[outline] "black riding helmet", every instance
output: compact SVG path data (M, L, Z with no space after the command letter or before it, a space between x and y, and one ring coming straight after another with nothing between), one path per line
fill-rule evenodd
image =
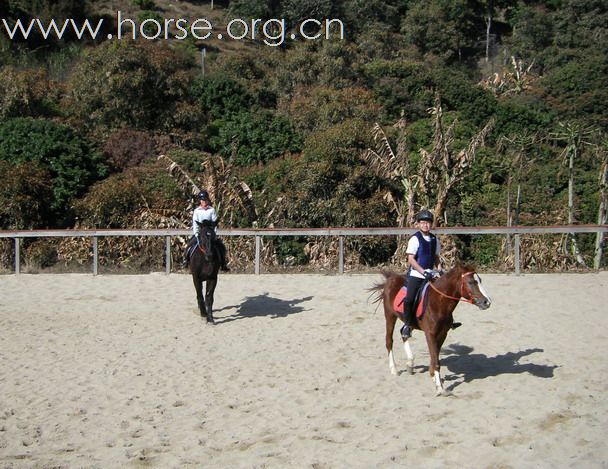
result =
M428 221L432 223L434 221L434 217L432 213L428 210L421 210L416 216L416 220L417 222L424 221Z
M203 190L199 192L198 197L199 200L203 200L210 201L210 198L208 192L204 190Z

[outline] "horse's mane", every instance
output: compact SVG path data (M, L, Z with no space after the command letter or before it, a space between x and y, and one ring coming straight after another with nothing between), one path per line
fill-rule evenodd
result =
M456 277L468 272L472 272L476 271L476 267L472 264L467 264L457 261L454 266L450 269L436 281L436 285L440 286L445 283L451 281Z
M458 261L454 266L449 272L455 271L461 273L473 272L476 271L476 266L470 263L466 264L462 262Z

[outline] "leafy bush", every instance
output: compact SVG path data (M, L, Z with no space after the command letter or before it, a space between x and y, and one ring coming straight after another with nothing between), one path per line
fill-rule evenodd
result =
M58 260L57 248L61 240L52 238L50 239L44 239L36 240L26 246L25 251L25 261L30 272L45 268L50 267L56 264Z
M350 119L357 119L371 123L376 121L381 107L376 103L372 93L368 89L356 87L344 89L335 89L328 87L320 86L312 88L298 88L294 97L287 103L289 107L282 112L291 118L298 130L306 133L316 130L322 130Z
M560 119L583 117L594 124L601 126L604 130L608 130L608 112L605 105L608 99L608 92L605 85L605 78L608 74L608 59L607 55L591 53L581 57L573 58L567 63L549 71L541 82L550 98L549 102L555 111L560 114Z
M119 172L133 166L137 166L144 161L156 158L156 143L153 137L144 132L127 129L122 129L110 134L104 146L103 152L107 162L111 165L113 169Z
M551 127L551 122L555 117L555 113L545 107L544 103L537 101L531 96L522 95L509 98L498 103L495 114L496 124L493 133L497 139L499 135L511 136L522 135L527 132L532 133L539 131L545 131Z
M186 96L190 80L190 71L194 65L194 56L185 48L169 48L164 41L144 41L135 43L131 41L113 41L104 43L88 52L75 68L68 84L69 97L66 112L76 117L86 127L92 129L101 129L126 127L141 130L147 130L171 128L174 119L173 114L178 107L182 97Z
M183 205L182 195L179 189L160 163L155 162L145 166L133 167L121 173L112 176L94 185L86 195L75 204L75 210L81 226L101 228L121 228L138 226L138 218L144 209L155 210L170 210L181 209Z
M308 258L304 251L304 248L306 244L306 240L300 240L292 238L280 238L274 238L275 250L279 264L291 266L298 265L303 265L308 262Z
M280 116L275 116L266 111L252 113L242 112L229 117L225 120L218 120L213 123L216 135L211 140L212 151L226 157L230 156L232 152L232 141L236 142L237 149L235 163L242 166L266 162L289 152L297 152L301 150L302 139L287 119Z
M249 111L254 104L254 100L253 96L249 94L245 87L235 80L230 78L225 75L213 75L205 77L198 77L194 79L191 86L190 93L208 114L210 120L225 119L230 115Z
M431 72L424 64L412 61L378 60L363 66L362 70L368 87L372 90L377 101L382 107L381 117L383 122L389 121L394 122L404 113L404 117L410 122L427 116L427 109L432 105L434 94L433 90L434 82Z
M52 199L52 187L51 180L48 170L43 169L37 162L27 162L16 164L0 159L0 229L33 229L47 226L51 220L48 201Z
M132 0L134 5L141 9L142 10L154 10L156 9L156 5L154 0Z
M80 137L69 127L42 119L37 120L30 118L16 118L0 123L0 160L4 160L16 165L27 162L35 162L42 168L48 171L52 179L53 189L53 196L49 203L51 209L60 216L65 216L69 210L70 202L75 198L83 194L90 184L106 175L106 167L101 163L99 154L91 150L90 145Z
M45 71L38 69L19 70L13 67L5 66L0 71L0 119L15 117L55 115L57 106L53 102L56 98L57 93L54 87L50 82Z

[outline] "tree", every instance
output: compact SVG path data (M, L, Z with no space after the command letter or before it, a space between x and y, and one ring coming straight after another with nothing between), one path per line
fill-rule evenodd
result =
M526 134L509 137L502 136L497 145L499 153L507 153L509 160L509 168L507 184L507 226L518 225L521 208L522 194L522 185L524 177L529 170L534 160L528 156L528 153L534 146L538 144L539 138L537 134ZM511 255L511 235L508 233L506 242L507 250L507 256ZM512 208L512 187L514 183L516 187L515 206Z
M170 129L176 112L182 99L186 96L191 76L190 71L195 62L193 56L182 48L170 49L163 41L156 43L149 41L135 43L130 41L114 41L105 43L89 51L77 65L70 79L68 86L69 97L67 110L76 117L89 129L101 128L108 129L127 127L138 130Z
M408 10L400 30L407 40L417 46L422 54L432 53L440 57L450 60L457 58L460 62L463 58L465 49L472 49L481 31L477 23L475 12L467 1L461 0L456 1L438 0L422 1L414 1Z
M555 140L567 144L561 154L568 169L568 224L572 225L575 220L574 187L574 163L579 158L584 146L592 144L587 140L593 133L592 127L584 127L579 124L570 122L558 122L560 129L552 135ZM575 235L573 232L570 236L572 252L579 264L586 265L584 259L579 251ZM567 250L567 237L564 235L562 247L565 253Z
M244 217L248 226L255 223L258 216L254 201L252 192L248 185L234 174L234 155L228 159L208 154L201 154L201 167L204 174L198 183L178 164L166 155L159 155L158 160L168 165L166 168L168 172L185 192L190 194L193 199L200 193L200 187L204 187L209 192L218 213L227 225L231 226L238 220ZM191 216L188 206L186 220Z
M485 139L492 128L494 122L492 119L470 139L466 147L459 150L453 148L456 119L446 129L440 99L436 95L435 104L429 111L434 121L434 139L431 151L421 148L419 150L420 161L414 166L414 156L408 153L406 144L407 128L406 122L401 118L394 126L397 132L397 144L395 152L386 134L377 123L374 127L374 139L376 143L376 150L368 149L363 158L369 163L371 169L377 174L397 182L403 191L404 195L391 191L386 193L385 200L391 204L397 216L397 227L413 226L415 213L421 208L433 208L436 225L447 219L445 211L447 200L473 163L477 152L485 143ZM396 255L405 248L404 240L400 240Z

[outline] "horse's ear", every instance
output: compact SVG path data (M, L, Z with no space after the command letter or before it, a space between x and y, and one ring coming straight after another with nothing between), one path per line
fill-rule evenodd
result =
M198 227L202 227L203 225L203 223L202 223L197 220L194 221L200 226Z

